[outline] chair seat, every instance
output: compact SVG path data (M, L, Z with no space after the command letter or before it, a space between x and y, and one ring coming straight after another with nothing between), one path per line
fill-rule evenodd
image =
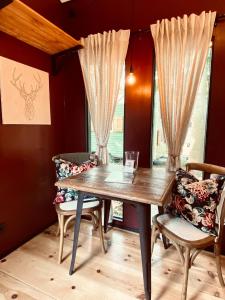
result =
M65 211L69 211L76 210L77 208L77 200L73 200L75 201L71 201L60 203L59 206L60 209ZM94 201L89 201L92 199L97 199L95 198L89 198L89 199L84 200L83 205L83 209L87 209L96 207L101 203L98 200Z
M156 216L156 221L160 227L160 225L162 226L168 231L175 235L179 238L187 242L192 242L206 239L210 238L214 239L214 237L200 230L184 219L170 215L171 214L164 214Z

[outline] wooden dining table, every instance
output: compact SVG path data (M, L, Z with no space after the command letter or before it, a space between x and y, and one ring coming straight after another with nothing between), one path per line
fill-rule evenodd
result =
M135 205L138 218L142 262L142 266L145 294L146 300L151 300L151 205L155 205L162 207L166 201L171 190L174 180L174 172L169 172L161 168L138 168L134 173L130 173L125 166L119 165L108 165L106 166L100 166L84 172L78 175L69 177L63 180L57 181L55 185L62 188L70 188L78 190L78 199L76 216L74 228L74 234L72 256L69 274L72 275L74 270L80 225L84 197L88 195L98 197L105 200L115 200L129 203Z

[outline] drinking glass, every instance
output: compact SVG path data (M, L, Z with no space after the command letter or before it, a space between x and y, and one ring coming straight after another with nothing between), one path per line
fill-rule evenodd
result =
M131 170L136 171L138 167L139 151L126 151L125 154L125 166Z

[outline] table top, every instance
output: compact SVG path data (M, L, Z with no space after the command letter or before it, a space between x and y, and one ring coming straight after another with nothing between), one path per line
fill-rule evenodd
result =
M149 204L154 204L158 206L163 206L168 196L174 181L174 172L169 172L160 168L138 168L132 182L126 183L116 182L106 182L105 179L110 175L115 175L115 177L119 174L124 174L125 170L125 167L121 165L109 165L105 166L100 166L81 173L56 182L55 185L62 188L70 188L96 195L101 195L102 197L119 199Z

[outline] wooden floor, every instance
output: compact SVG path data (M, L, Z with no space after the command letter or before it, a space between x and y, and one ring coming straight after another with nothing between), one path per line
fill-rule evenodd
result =
M70 232L65 241L64 252L67 256L61 265L57 265L57 255L58 239L55 235L56 226L51 227L12 253L0 262L0 300L7 299L20 299L25 300L32 299L45 300L53 299L68 300L72 299L105 300L121 300L144 299L140 254L139 238L137 234L125 232L118 229L113 229L107 234L107 238L111 240L111 245L106 256L101 251L100 243L96 233L92 237L92 230L89 224L83 222L79 239L79 248L77 254L77 273L69 277L68 273L72 241ZM152 299L180 300L182 277L182 268L177 253L173 247L165 251L162 246L159 240L154 251L152 273ZM205 252L198 257L190 272L188 291L188 299L209 300L225 299L225 294L219 286L213 256ZM225 275L225 259L223 259L223 269Z

